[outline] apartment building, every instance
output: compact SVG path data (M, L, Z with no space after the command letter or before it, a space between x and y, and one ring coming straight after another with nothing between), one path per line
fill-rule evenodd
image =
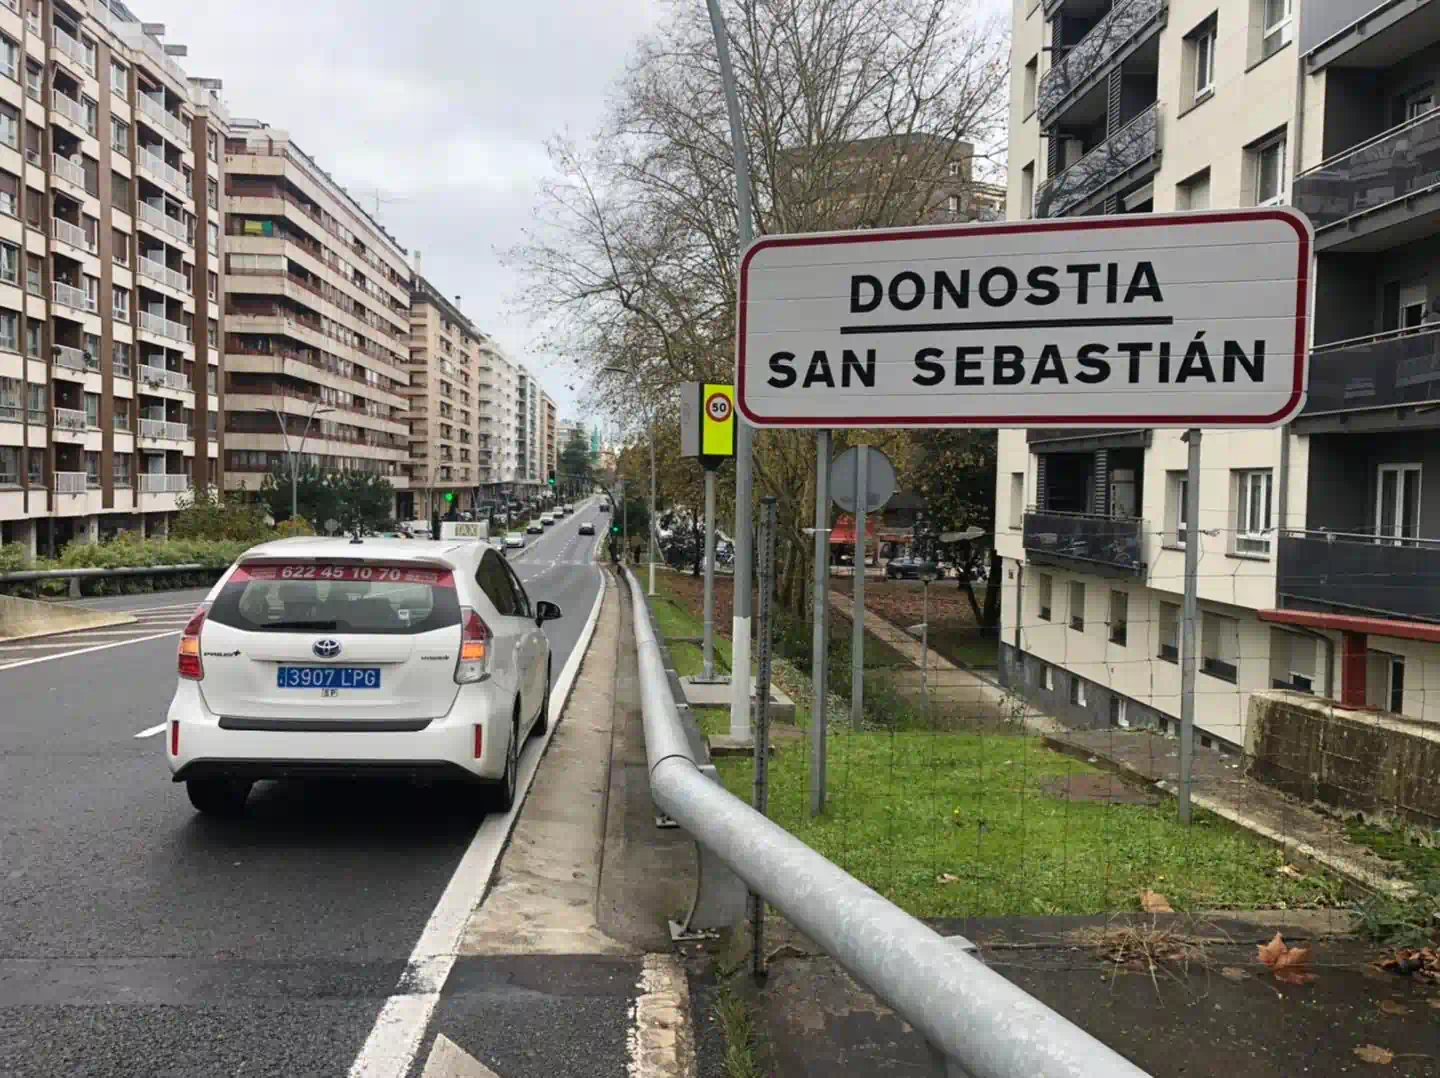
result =
M206 152L224 138L227 119L215 83L189 79L173 57L185 49L162 44L163 26L141 23L121 3L0 0L0 101L0 539L46 553L76 538L94 539L124 529L162 535L184 489L216 481L219 458L217 352L197 352L197 335L217 333L219 283L210 269L218 247L210 191L223 173L223 160Z
M410 429L407 415L411 334L411 274L404 249L285 132L254 120L235 119L225 144L224 206L225 260L225 487L234 490L256 490L267 473L288 471L287 450L296 449L307 466L331 473L362 471L384 476L400 492L409 491Z
M416 273L411 288L410 328L409 443L412 496L401 500L423 518L452 508L472 511L480 500L481 485L488 476L489 435L481 430L480 411L486 401L481 365L484 336L458 308L459 296L452 304L429 280ZM447 504L443 496L449 491L455 499ZM486 439L483 464L480 439Z
M549 474L558 470L558 457L560 445L558 431L558 411L556 403L545 391L541 390L541 409L543 454L544 458L541 469L542 479L548 482Z
M1424 497L1440 375L1438 276L1431 273L1440 208L1440 160L1440 95L1440 18L1406 5L1371 14L1369 4L1308 0L1298 13L1288 0L1017 0L1014 17L1008 204L1011 218L1161 212L1294 202L1318 230L1310 397L1301 417L1285 430L1202 433L1199 520L1184 519L1187 449L1179 430L1002 430L999 440L996 547L1005 560L1001 669L1008 684L1075 726L1169 726L1179 715L1180 612L1185 544L1200 542L1197 722L1207 742L1244 746L1250 693L1282 686L1417 717L1440 718L1440 595L1430 585L1432 502Z
M543 453L540 425L541 406L540 402L541 388L527 369L521 366L516 369L515 394L515 443L516 459L515 482L522 487L534 488L544 481L541 472Z

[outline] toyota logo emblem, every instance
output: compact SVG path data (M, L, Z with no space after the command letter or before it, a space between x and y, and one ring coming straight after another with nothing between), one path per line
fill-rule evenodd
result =
M338 656L341 650L341 645L339 641L329 638L316 641L313 645L313 653L320 658L332 658Z

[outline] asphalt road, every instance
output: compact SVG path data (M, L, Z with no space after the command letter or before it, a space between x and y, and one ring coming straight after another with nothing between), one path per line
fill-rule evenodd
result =
M260 785L240 822L205 820L193 813L181 786L170 783L161 738L135 736L162 721L174 686L176 634L201 591L93 601L136 612L154 627L133 642L79 633L41 649L0 653L0 1076L282 1076L345 1075L481 820L473 791L382 782ZM532 596L559 602L566 617L547 625L557 674L575 646L597 594L598 573L589 565L595 539L577 536L580 511L550 529L513 563Z

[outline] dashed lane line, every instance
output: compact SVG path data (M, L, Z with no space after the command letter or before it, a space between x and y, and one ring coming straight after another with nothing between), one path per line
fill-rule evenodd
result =
M150 641L178 635L182 630L178 628L168 631L124 640L120 640L77 649L13 662L0 664L0 671L6 671L37 664L90 653L136 643Z
M167 723L163 722L134 734L134 738L141 739L155 736L165 731Z

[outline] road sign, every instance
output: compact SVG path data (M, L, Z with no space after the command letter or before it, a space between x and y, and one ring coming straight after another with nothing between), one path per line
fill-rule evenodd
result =
M873 512L882 508L894 494L896 487L896 472L886 454L870 446L866 455L867 473L865 486L866 512ZM829 485L835 504L845 511L856 512L856 483L860 449L851 447L839 455L832 464L829 473Z
M752 245L742 262L737 352L738 408L757 426L828 428L946 426L1277 427L1300 411L1305 397L1312 227L1304 216L1285 207L1016 222L954 227L767 237Z
M707 467L714 467L734 454L734 390L732 385L712 383L683 383L680 387L681 439L681 455L685 457L699 457Z

